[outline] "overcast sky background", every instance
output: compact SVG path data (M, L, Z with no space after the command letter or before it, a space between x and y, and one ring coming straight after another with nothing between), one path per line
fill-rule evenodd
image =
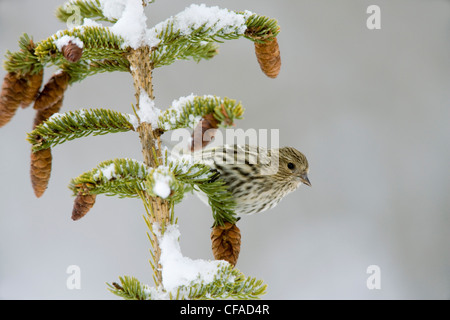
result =
M280 145L294 146L309 158L312 188L302 186L269 212L242 218L237 224L242 233L241 253L237 266L245 275L263 279L268 285L266 299L450 299L449 208L450 164L450 0L367 1L361 0L256 1L218 0L204 3L234 10L248 10L278 19L281 29L278 39L282 60L282 69L277 79L269 79L259 69L251 42L245 39L228 41L220 46L220 54L210 61L181 61L154 71L154 87L157 106L163 110L179 96L212 94L240 100L245 108L244 120L237 122L237 128L280 129ZM74 199L67 187L70 180L105 160L122 157L142 159L139 138L134 132L79 139L53 148L52 177L43 198L35 199L29 176L30 145L24 140L32 125L34 110L19 110L12 121L0 130L0 299L116 299L106 288L106 282L117 281L119 276L130 275L153 286L142 203L138 200L99 196L94 207L85 218L74 223L70 218ZM66 27L54 17L54 11L63 1L0 0L0 55L18 50L17 41L25 31L39 41ZM131 113L131 104L135 101L131 76L125 72L93 76L70 87L66 93L62 111L100 107ZM194 259L212 259L210 236L212 221L210 209L194 196L188 196L176 209L181 232L181 247L184 255ZM157 1L147 8L149 27L183 10L191 1ZM366 8L373 3L381 7L381 30L368 30ZM66 268L75 264L81 269L81 290L68 290ZM369 290L366 285L369 265L378 265L381 271L381 289ZM46 69L45 81L54 70Z

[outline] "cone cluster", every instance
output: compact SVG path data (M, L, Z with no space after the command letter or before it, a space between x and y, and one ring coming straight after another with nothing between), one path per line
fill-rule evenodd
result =
M55 113L59 112L62 106L65 91L67 88L70 78L66 72L60 72L53 75L48 81L39 95L38 95L34 104L34 109L37 109L33 125L33 129L47 120ZM50 148L31 153L31 162L30 173L33 189L37 197L41 197L47 188L50 179L52 163L51 149Z
M2 127L8 123L14 116L19 106L26 107L32 103L36 97L42 84L43 70L37 73L38 74L21 76L14 72L9 72L5 77L2 86L0 101L0 127Z
M43 81L43 69L37 70L32 68L27 73L21 72L14 72L10 71L5 77L2 86L0 101L0 127L1 127L8 123L14 116L19 106L26 109L36 98ZM30 38L25 48L22 48L22 51L34 51L35 45L33 41Z
M224 260L235 266L237 262L239 256L241 241L241 234L239 228L234 224L228 222L224 222L226 223L222 226L215 226L211 233L212 249L215 260Z

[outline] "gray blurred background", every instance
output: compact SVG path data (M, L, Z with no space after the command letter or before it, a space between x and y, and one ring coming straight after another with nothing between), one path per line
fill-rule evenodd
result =
M199 63L182 61L154 71L154 86L157 106L164 109L175 99L192 93L225 96L241 101L246 109L245 119L236 123L239 128L280 129L280 144L294 146L309 158L312 188L301 187L269 212L244 218L238 224L242 234L242 246L237 268L247 275L262 279L268 284L267 299L450 299L449 197L450 127L450 2L442 0L352 1L313 0L297 1L224 0L205 3L235 10L248 10L278 19L281 29L279 39L283 67L277 79L269 79L259 69L251 42L245 39L229 41L220 46L220 54L211 60ZM117 281L119 276L131 275L153 286L142 203L138 200L99 196L94 207L84 219L74 223L70 218L74 198L67 186L71 178L91 169L104 160L120 157L142 159L139 138L134 132L80 139L54 148L52 178L43 198L35 199L29 177L30 146L25 138L31 127L35 111L19 109L11 123L0 129L0 299L116 299L106 288L106 282ZM3 58L7 49L16 51L18 37L25 31L39 41L66 27L54 17L54 11L63 1L34 1L0 0L0 53ZM85 108L103 107L130 113L134 100L132 79L129 74L114 73L93 76L69 88L65 96L63 111ZM181 247L184 255L194 259L212 259L210 236L212 220L209 208L194 196L188 196L176 209L182 236ZM183 10L193 1L157 1L147 9L149 27ZM368 30L366 7L375 3L381 7L381 30ZM75 264L81 268L81 290L68 290L66 268ZM366 285L368 265L378 265L381 270L381 289L369 290ZM46 69L46 80L53 71Z

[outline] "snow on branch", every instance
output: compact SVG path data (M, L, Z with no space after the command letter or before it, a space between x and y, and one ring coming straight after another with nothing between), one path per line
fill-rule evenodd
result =
M126 197L139 198L139 191L144 191L146 178L149 174L149 170L142 162L132 159L117 159L113 160L108 160L101 163L95 168L90 171L84 173L78 177L71 180L69 187L73 192L77 196L80 192L91 195L102 194L112 196L116 195L122 198Z
M234 210L235 203L224 182L218 178L218 173L214 171L208 166L199 162L192 157L186 156L177 160L166 156L165 165L161 165L155 168L148 168L142 162L132 159L122 159L108 160L101 163L95 168L71 180L69 187L75 195L81 193L94 195L101 194L135 198L140 197L140 192L145 192L154 197L165 199L175 204L180 202L183 198L185 193L192 190L198 190L205 194L212 211L214 225L221 225L225 222L236 222Z
M199 5L193 4L183 11L147 30L147 43L152 47L156 47L160 45L170 45L178 41L184 42L221 41L217 39L235 39L244 35L247 28L245 23L247 17L252 14L248 11L241 14L227 9L222 9L216 6L212 7L207 7L203 4Z
M32 132L28 133L28 140L32 145L32 149L34 152L39 150L46 149L65 142L90 135L103 135L108 133L125 132L135 129L132 122L134 116L107 109L93 109L89 110L81 109L80 110L72 111L61 114L57 113L52 116L46 121L35 128Z
M191 95L174 100L171 106L160 115L158 121L158 127L166 131L182 128L194 128L199 121L207 114L213 114L219 125L227 126L233 124L235 119L242 119L242 117L244 110L240 102L227 98L222 98L210 95L199 96Z
M162 267L162 283L157 287L152 287L140 283L137 279L130 277L119 277L120 283L109 284L109 290L122 298L136 300L153 300L186 299L194 300L201 299L225 299L229 298L240 299L256 299L265 293L267 286L261 281L250 277L246 277L238 270L232 267L228 262L221 260L210 261L201 259L193 259L183 256L179 244L180 232L176 224L167 226L162 233L160 226L156 224L152 224L146 219L151 232L156 235L161 249L160 263Z
M129 71L130 65L126 57L127 51L147 45L152 48L150 55L152 69L171 64L175 61L191 59L198 61L214 57L218 51L217 42L244 37L258 43L263 43L273 40L280 31L276 20L248 12L237 12L215 6L211 7L193 4L178 14L150 28L147 27L147 19L144 9L142 0L71 0L57 10L57 17L66 22L75 15L80 15L79 23L68 28L57 32L48 38L36 44L36 48L29 49L29 40L19 44L22 50L14 53L7 51L6 69L11 72L27 73L34 70L38 71L47 64L55 64L70 74L72 83L94 74L107 71ZM61 49L70 42L83 49L80 60L69 64ZM113 24L110 26L101 25L102 20Z

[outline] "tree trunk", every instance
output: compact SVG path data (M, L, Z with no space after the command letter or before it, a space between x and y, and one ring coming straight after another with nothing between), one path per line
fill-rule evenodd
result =
M144 46L131 51L128 57L131 67L131 73L133 77L136 99L137 101L136 108L139 109L139 100L142 90L152 99L154 99L152 83L152 67L150 59L151 48ZM161 143L158 132L154 131L150 123L142 122L137 130L141 141L144 163L149 167L156 168L158 165L163 164L161 150ZM153 197L146 193L144 199L151 211L150 222L157 223L161 226L168 224L170 220L170 207L169 202L159 197ZM161 267L159 261L161 252L157 238L153 234L153 252L155 260L154 262L156 267L154 271L156 276L157 286L162 283L162 276L160 271Z

